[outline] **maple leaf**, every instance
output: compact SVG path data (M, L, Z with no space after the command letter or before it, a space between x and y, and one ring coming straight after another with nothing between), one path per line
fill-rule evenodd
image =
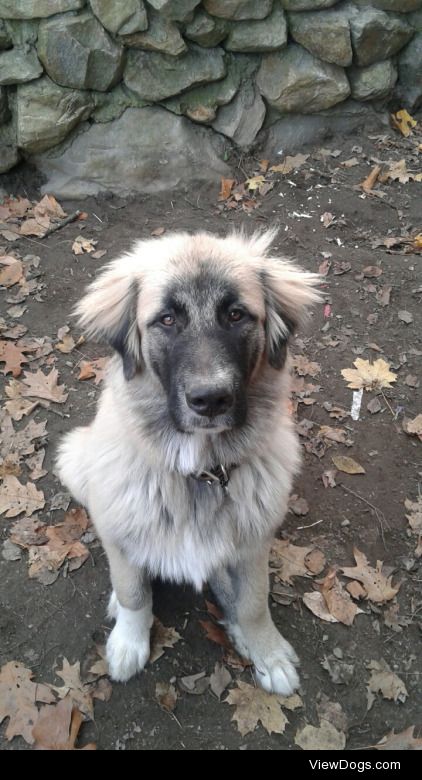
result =
M372 672L367 688L367 692L368 710L372 707L376 693L380 692L384 698L404 703L408 695L406 688L403 682L391 669L385 660L381 658L380 662L373 660L367 666Z
M296 744L304 750L344 750L346 742L345 736L343 732L337 730L331 723L326 720L322 719L319 728L311 725L306 725L297 732L294 740Z
M415 726L410 726L409 728L399 733L392 731L387 735L377 744L369 746L369 748L379 750L422 750L422 738L415 738L414 736Z
M40 369L33 373L26 372L22 383L24 386L21 393L22 396L41 398L58 403L63 403L67 400L68 394L65 390L64 385L58 385L58 370L53 367L48 375L44 374Z
M44 495L42 491L38 491L33 483L29 482L24 486L14 475L6 475L0 487L0 514L5 514L6 517L14 517L23 512L28 515L31 515L38 510L43 508L45 504Z
M75 744L80 727L84 719L80 711L74 704L71 696L67 696L56 704L42 707L39 714L37 721L32 731L35 750L77 750ZM96 750L95 744L90 743L79 749L84 750Z
M270 167L270 171L274 173L289 174L293 171L301 167L309 158L309 154L298 154L295 156L286 156L285 160L281 163Z
M273 733L282 734L289 721L280 707L284 706L291 711L303 705L301 698L296 694L286 697L276 694L270 694L263 690L238 680L236 688L230 691L224 702L237 707L231 719L236 721L239 732L243 736L253 731L259 721L269 734Z
M28 744L32 744L34 740L32 729L38 717L38 709L35 702L51 703L56 700L49 686L32 682L33 672L17 661L10 661L3 666L0 671L0 724L6 718L10 718L4 735L9 740L18 735L22 736Z
M361 582L367 594L367 598L375 603L384 603L393 599L399 590L401 582L393 587L391 576L387 577L382 573L382 561L377 561L376 568L371 567L365 555L356 548L354 548L354 556L356 563L356 567L342 567L341 570L345 577Z
M351 458L346 456L340 455L334 455L331 459L334 464L339 471L350 474L366 474L365 470L358 462Z
M396 382L397 376L390 369L390 365L380 357L372 365L369 361L358 358L354 362L355 369L342 369L341 374L348 383L348 387L352 389L380 390L384 388L390 388L392 382Z
M72 250L75 255L80 255L84 253L90 253L94 252L96 244L97 245L99 240L91 239L87 239L80 235L74 241L72 245Z
M416 127L417 123L413 118L408 112L407 110L403 109L391 114L391 118L393 126L400 131L403 136L408 137L412 132L412 128Z
M7 288L11 287L20 281L23 275L23 265L20 260L10 255L2 255L0 258L0 286Z
M149 662L153 663L161 657L165 652L164 648L172 648L181 638L180 634L172 627L166 627L156 618L155 618L151 634L151 652Z
M61 700L69 695L71 699L86 716L93 720L93 714L92 685L88 683L83 683L80 676L80 662L78 661L72 664L64 657L62 663L62 668L56 670L56 674L63 680L64 686L57 686L51 685L52 690L54 690Z

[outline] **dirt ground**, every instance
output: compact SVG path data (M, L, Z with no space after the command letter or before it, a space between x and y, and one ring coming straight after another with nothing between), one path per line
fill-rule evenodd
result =
M374 247L375 240L421 233L421 182L390 181L374 187L386 196L365 195L357 188L378 161L406 159L409 171L422 170L422 153L416 149L422 138L403 139L394 130L372 140L363 134L326 144L335 156L314 149L299 170L271 178L275 186L258 200L259 206L231 209L218 202L218 189L125 199L112 197L62 204L67 213L82 207L88 216L84 223L73 223L43 239L20 239L12 244L0 240L5 251L38 255L44 288L38 299L28 296L24 315L17 321L29 327L27 336L57 338L57 330L68 323L75 338L80 335L70 317L73 306L100 266L155 230L208 230L223 235L234 228L252 229L280 225L276 248L313 272L331 265L321 285L325 301L315 312L307 331L299 333L292 350L321 365L319 376L304 379L321 387L312 393L313 403L297 403L297 417L314 423L313 430L301 439L310 451L320 424L345 428L354 444L350 447L330 441L322 458L304 448L302 470L294 491L308 502L309 512L301 517L289 512L280 535L295 544L323 550L329 567L354 566L353 549L357 545L374 567L381 560L400 586L396 599L384 605L364 599L352 625L324 622L309 611L300 598L315 587L314 578L295 577L283 605L271 598L273 619L300 654L303 706L286 714L289 722L283 734L270 734L260 725L243 737L232 719L235 710L209 690L196 696L181 689L180 678L204 671L208 676L224 657L224 648L206 638L199 620L211 620L203 595L186 588L156 582L153 610L165 626L175 627L182 639L128 684L113 684L111 700L95 702L95 720L83 723L79 743L95 742L98 749L183 750L296 750L295 735L306 723L318 726L321 697L340 704L345 716L346 750L372 745L387 734L422 724L421 690L422 566L415 552L417 540L406 519L405 498L416 501L422 477L421 442L403 431L403 420L421 413L420 390L408 377L419 377L422 348L422 282L421 255L411 251L410 244ZM26 550L19 561L1 560L1 664L17 659L34 672L36 682L62 683L55 673L65 656L71 664L80 661L83 670L111 628L105 617L109 586L106 560L99 544L93 541L86 564L47 586L29 578ZM49 473L37 482L47 501L39 518L57 524L64 510L50 511L52 497L63 490L53 473L55 448L62 433L92 419L101 385L77 380L80 361L107 355L107 346L86 342L68 354L53 352L61 380L70 392L66 403L32 411L33 420L47 420L48 442L45 466ZM398 375L395 384L378 396L382 410L371 415L366 405L376 394L364 392L359 420L334 420L323 405L329 403L351 411L352 393L340 372L358 357L368 360L384 358ZM377 693L371 709L367 710L368 665L383 658L408 690L404 701L389 700ZM336 454L351 456L365 468L365 475L336 474L336 488L324 487L322 476ZM31 179L23 170L1 183L10 194L38 198ZM97 250L108 251L102 259L72 254L72 242L78 234L98 240ZM175 711L168 712L156 701L156 683L173 683L179 694ZM236 171L239 182L259 171L258 160L241 160ZM28 749L22 738L5 739L6 718L0 730L2 749ZM237 679L252 683L251 671L229 667L233 688ZM382 269L382 275L370 277L361 274L368 265ZM1 538L6 541L11 520L1 518ZM328 228L320 219L325 211L336 218ZM391 285L390 303L382 306L381 295ZM7 319L4 289L0 294L2 315ZM340 263L350 263L350 270L337 275ZM412 315L408 324L397 315L404 311ZM391 605L397 603L399 619L392 618ZM331 664L331 674L321 665L327 658ZM340 668L349 667L347 683ZM353 157L358 164L341 166ZM28 418L14 425L22 428Z

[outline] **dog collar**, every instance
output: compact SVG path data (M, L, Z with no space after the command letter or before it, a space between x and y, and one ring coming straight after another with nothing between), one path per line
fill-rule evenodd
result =
M210 485L219 484L226 492L230 479L231 470L237 466L234 465L227 467L220 464L208 471L204 471L199 474L191 474L197 481L203 481Z

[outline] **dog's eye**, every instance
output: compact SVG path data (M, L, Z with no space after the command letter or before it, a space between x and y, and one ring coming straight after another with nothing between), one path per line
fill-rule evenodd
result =
M235 323L239 322L245 317L245 313L242 309L234 308L229 312L228 317L230 323Z
M176 320L174 316L170 314L165 314L167 315L162 316L160 320L160 322L164 325L168 327L172 326L175 324Z

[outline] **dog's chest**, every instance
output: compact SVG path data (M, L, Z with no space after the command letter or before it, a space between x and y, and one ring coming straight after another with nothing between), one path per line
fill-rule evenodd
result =
M259 537L266 536L277 523L274 515L278 497L263 487L262 478L255 469L249 467L243 475L239 469L232 475L227 492L218 484L209 485L205 482L173 473L158 476L152 472L143 472L138 480L129 479L119 490L120 502L108 523L108 531L112 531L134 565L146 567L152 575L179 582L188 581L200 588L214 570L220 566L235 561L243 548Z

